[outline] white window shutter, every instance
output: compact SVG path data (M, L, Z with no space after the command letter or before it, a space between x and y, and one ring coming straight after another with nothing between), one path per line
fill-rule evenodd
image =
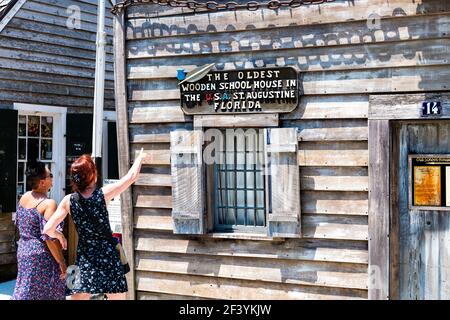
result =
M297 128L274 128L268 129L268 136L266 148L266 152L270 155L270 159L271 195L272 208L268 218L268 230L269 236L275 237L296 238L301 237L301 218L300 195L300 183L298 159L297 158L298 151Z
M204 219L205 201L202 154L203 138L203 132L200 130L192 131L174 131L170 133L172 193L172 215L174 230L174 234L202 234L205 232Z

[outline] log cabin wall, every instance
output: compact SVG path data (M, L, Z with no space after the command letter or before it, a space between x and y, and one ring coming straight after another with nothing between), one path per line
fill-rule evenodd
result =
M27 103L40 105L69 107L68 112L78 112L83 108L87 108L86 112L92 112L94 93L97 17L97 1L93 0L27 0L6 26L0 33L0 105L11 105L15 103ZM106 48L107 55L106 59L105 108L114 110L114 84L112 44L112 14L107 9L106 30L109 44ZM76 17L79 8L80 24L72 23L71 17ZM111 4L107 1L107 7L111 8Z
M135 271L133 287L138 299L186 298L265 299L368 299L368 117L369 94L448 91L450 76L449 61L450 5L444 1L378 0L345 1L276 11L269 10L205 13L193 13L186 9L172 8L150 4L130 6L125 13L125 34L118 37L126 44L124 60L127 102L128 120L119 124L129 135L129 145L123 146L132 160L141 146L152 155L152 160L145 163L142 174L131 192L132 215L129 220L133 245ZM299 70L301 101L296 111L280 115L279 127L297 127L298 135L303 238L280 241L238 237L237 239L173 234L171 212L170 131L178 128L193 129L193 118L182 113L176 70L183 67L187 72L198 66L215 62L217 70L289 66ZM380 21L367 19L374 13L381 17ZM124 156L121 161L123 168L129 165Z

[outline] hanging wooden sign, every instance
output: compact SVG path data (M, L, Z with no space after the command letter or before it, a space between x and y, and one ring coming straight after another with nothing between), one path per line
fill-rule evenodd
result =
M201 80L196 79L195 75L187 74L190 78L182 79L185 75L183 71L179 72L181 103L182 110L187 114L212 114L235 113L280 113L291 112L297 107L299 99L299 84L297 71L291 67L222 71L211 71L205 74L204 70L212 65L198 68L199 73L203 72ZM194 82L189 82L191 78L197 80Z

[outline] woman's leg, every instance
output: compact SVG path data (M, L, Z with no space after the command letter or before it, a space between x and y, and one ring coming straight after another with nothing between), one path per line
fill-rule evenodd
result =
M109 300L126 300L126 293L116 293L112 294L107 294L108 301Z
M89 300L90 298L90 294L88 293L76 293L72 295L71 296L71 300Z

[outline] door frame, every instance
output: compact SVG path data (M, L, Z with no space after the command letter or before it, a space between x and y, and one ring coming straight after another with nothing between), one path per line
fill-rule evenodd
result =
M374 300L399 299L398 284L399 225L396 202L397 197L396 182L397 173L393 162L397 158L393 153L398 149L393 139L394 125L398 120L408 120L425 121L443 119L450 119L450 93L423 93L419 94L405 94L369 95L368 125L369 133L369 215L368 223L369 233L368 249L369 253L369 267L368 298ZM440 101L442 108L441 114L426 117L422 117L422 103L429 101Z
M27 114L28 115L53 116L55 123L59 122L59 125L53 127L53 136L54 142L52 145L52 151L54 156L53 161L56 167L52 168L53 174L56 179L53 180L52 197L55 200L59 203L65 195L65 178L66 170L65 166L66 146L66 121L67 107L62 107L32 104L18 103L14 103L13 108L18 111L18 116Z

